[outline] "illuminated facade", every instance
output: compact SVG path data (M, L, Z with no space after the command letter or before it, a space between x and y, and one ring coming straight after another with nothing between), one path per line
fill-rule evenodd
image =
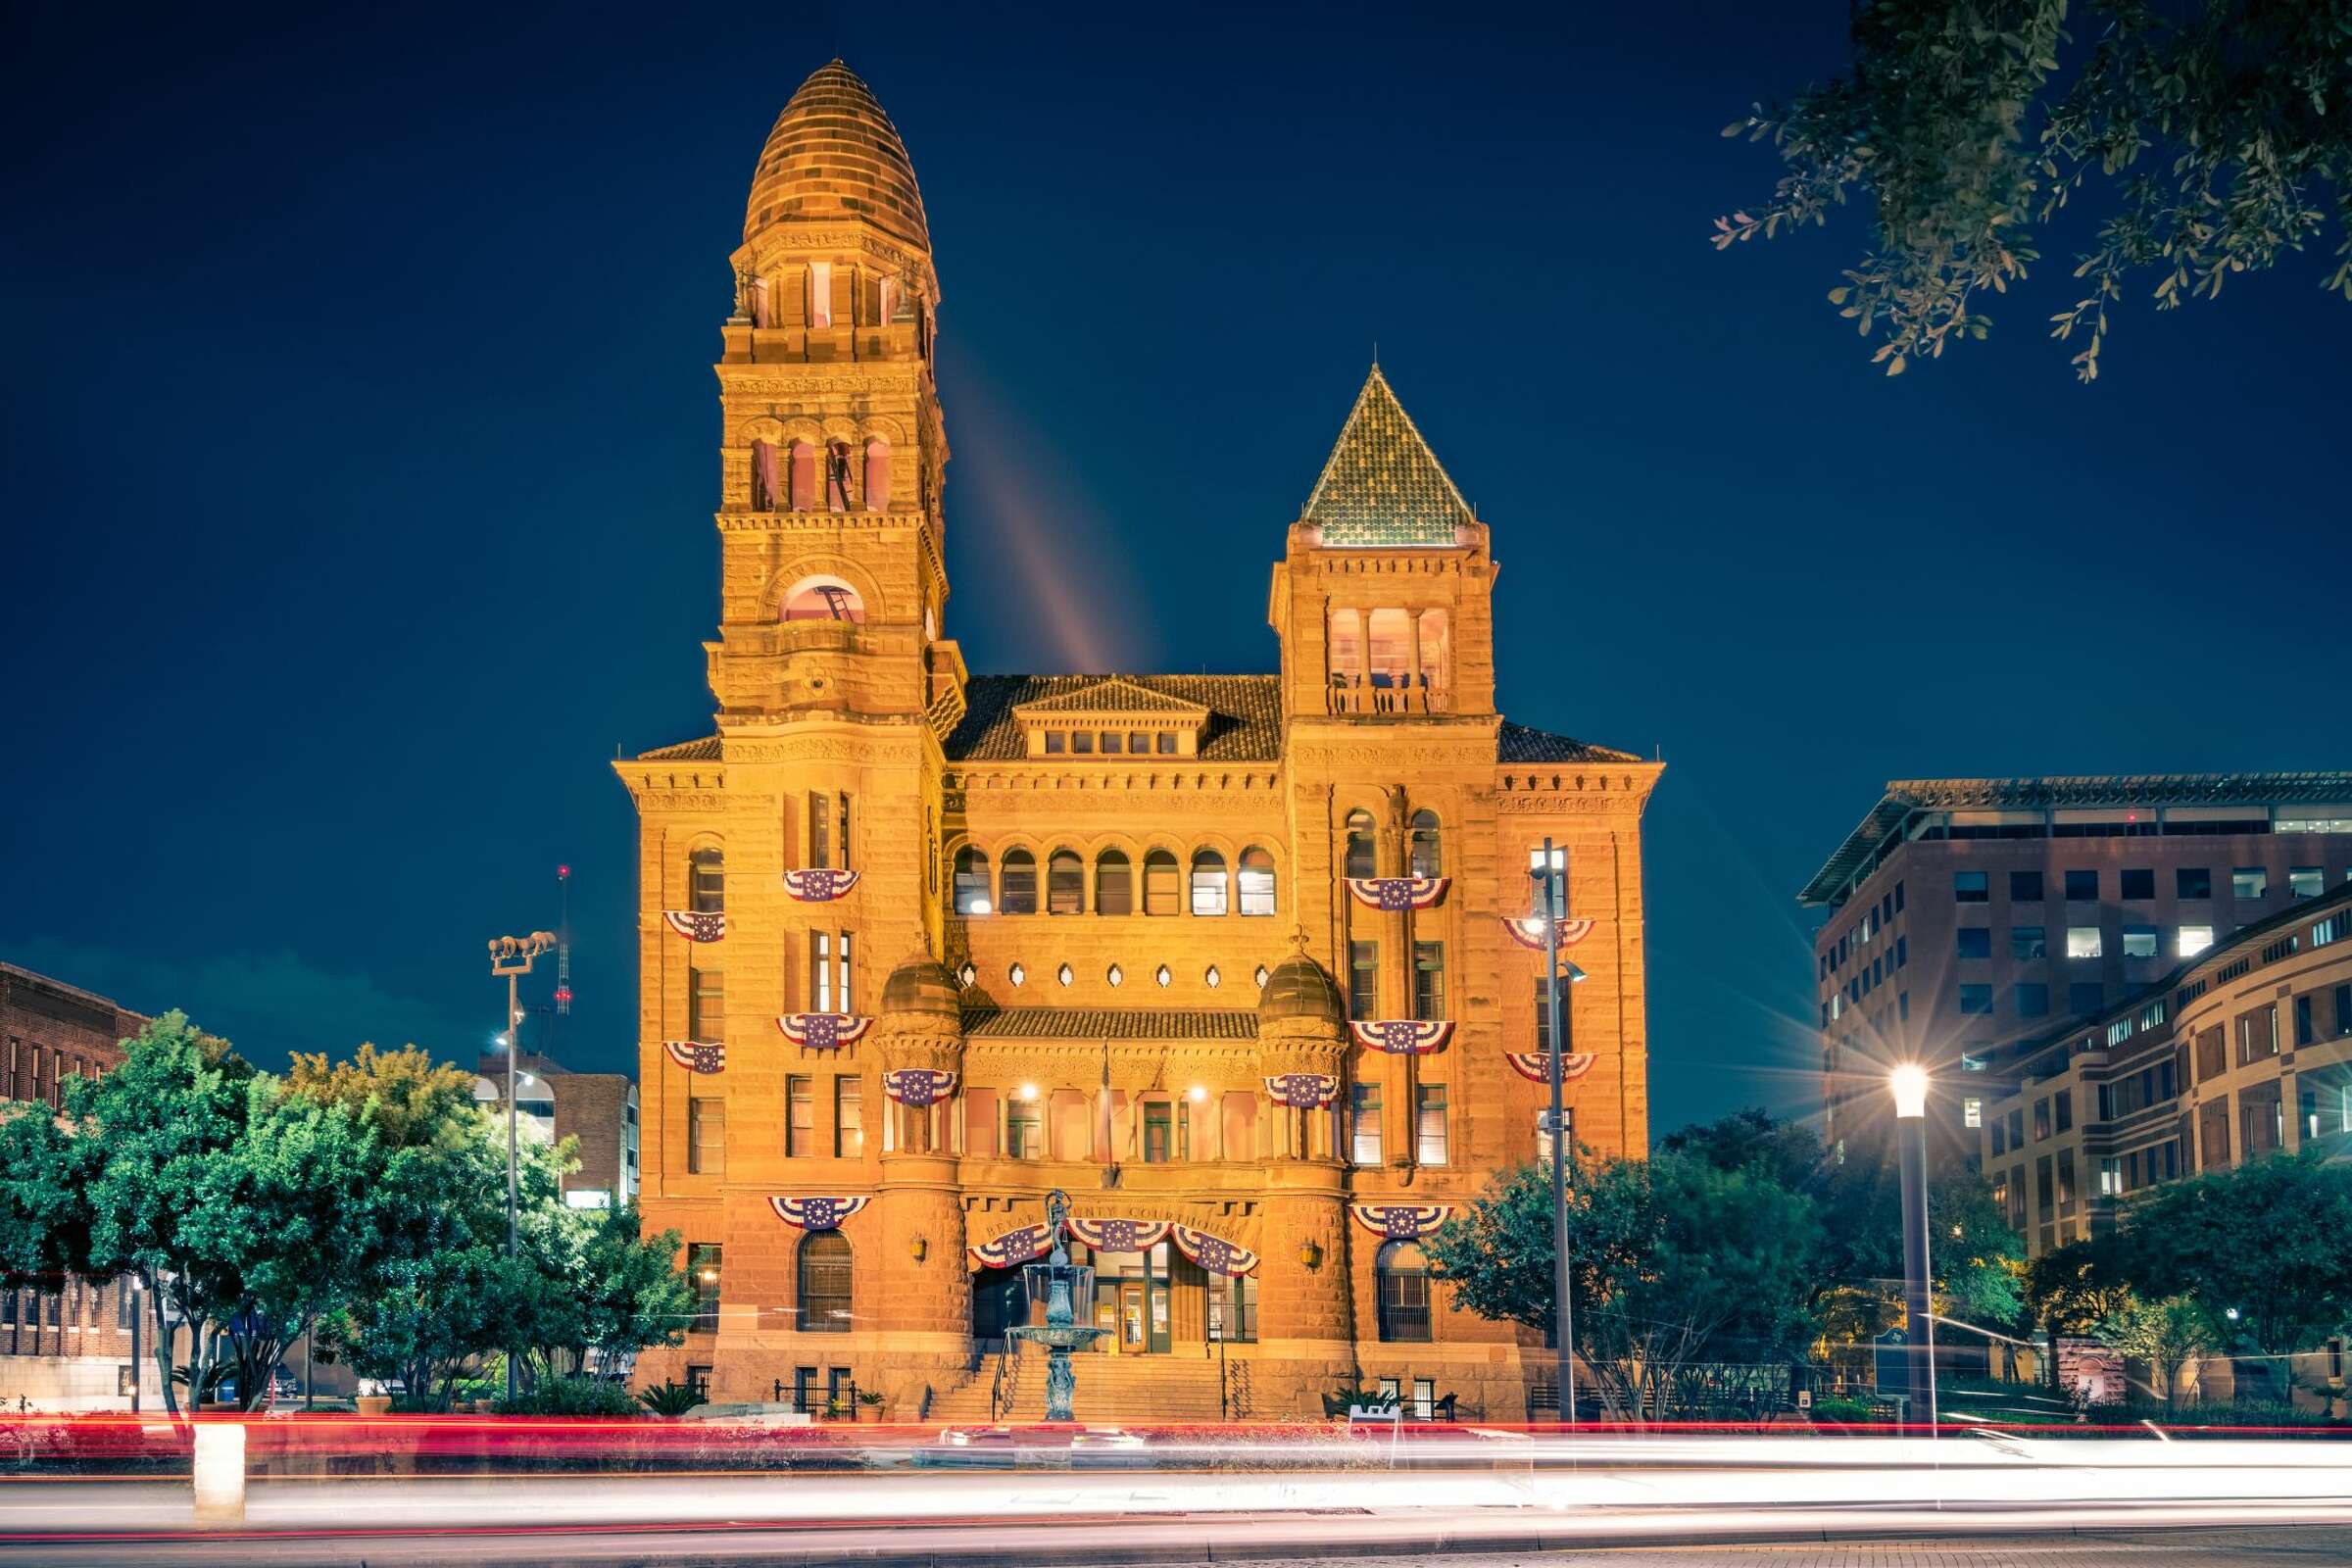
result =
M1530 908L1529 850L1547 834L1566 846L1574 961L1571 1101L1581 1141L1608 1153L1647 1147L1640 821L1657 764L1503 721L1494 708L1489 538L1375 368L1280 553L1268 596L1280 672L1246 676L972 676L945 631L944 428L931 369L938 295L921 200L900 137L862 83L837 62L808 78L780 117L757 167L721 363L720 632L706 648L717 733L615 763L640 812L644 1216L683 1237L706 1300L684 1348L647 1356L643 1376L706 1379L720 1402L883 1393L896 1418L1036 1414L1043 1373L995 1361L1050 1189L1069 1191L1109 1348L1080 1367L1079 1414L1320 1411L1322 1394L1382 1381L1506 1419L1524 1412L1523 1335L1451 1312L1422 1272L1417 1236L1537 1147L1540 958L1505 926Z

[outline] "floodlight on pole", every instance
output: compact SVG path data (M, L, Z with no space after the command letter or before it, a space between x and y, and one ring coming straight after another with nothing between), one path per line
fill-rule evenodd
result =
M1931 1301L1929 1222L1927 1213L1926 1104L1931 1080L1927 1068L1916 1062L1903 1062L1892 1067L1888 1078L1896 1112L1905 1279L1907 1390L1916 1411L1923 1402L1932 1437L1937 1417L1934 1352L1934 1320Z
M508 1254L511 1260L518 1254L518 1204L516 1093L516 1065L519 1054L520 1019L517 993L518 978L529 973L534 959L557 947L557 938L551 932L535 931L524 937L502 936L487 943L492 976L508 978L509 990L505 1044L507 1058L506 1105L508 1129L507 1188L508 1229ZM507 1396L511 1402L515 1394L515 1357L511 1347L507 1358Z

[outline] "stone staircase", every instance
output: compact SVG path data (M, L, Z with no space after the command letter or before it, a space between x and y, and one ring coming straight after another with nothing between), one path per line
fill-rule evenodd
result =
M1221 1419L1219 1369L1216 1359L1180 1355L1111 1355L1092 1353L1073 1356L1077 1381L1076 1415L1083 1421L1216 1422ZM991 1396L996 1387L997 1358L990 1355L968 1381L934 1395L928 1420L944 1425L983 1425L989 1423ZM1009 1407L998 1419L1018 1422L1044 1419L1047 1353L1025 1346L1005 1363Z

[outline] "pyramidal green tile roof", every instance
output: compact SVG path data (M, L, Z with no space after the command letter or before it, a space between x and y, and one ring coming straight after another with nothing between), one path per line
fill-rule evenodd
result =
M1304 509L1301 519L1319 528L1324 545L1357 548L1449 546L1455 543L1457 527L1474 523L1474 514L1396 398L1375 363Z

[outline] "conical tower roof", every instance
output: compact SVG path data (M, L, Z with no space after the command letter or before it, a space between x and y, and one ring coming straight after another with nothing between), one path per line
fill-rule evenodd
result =
M760 154L751 190L745 227L746 241L774 224L864 220L927 253L927 222L913 169L901 136L865 83L837 59L810 74L781 112Z
M1319 528L1322 544L1339 547L1449 546L1456 542L1456 528L1473 525L1475 516L1374 364L1301 514L1301 520Z

